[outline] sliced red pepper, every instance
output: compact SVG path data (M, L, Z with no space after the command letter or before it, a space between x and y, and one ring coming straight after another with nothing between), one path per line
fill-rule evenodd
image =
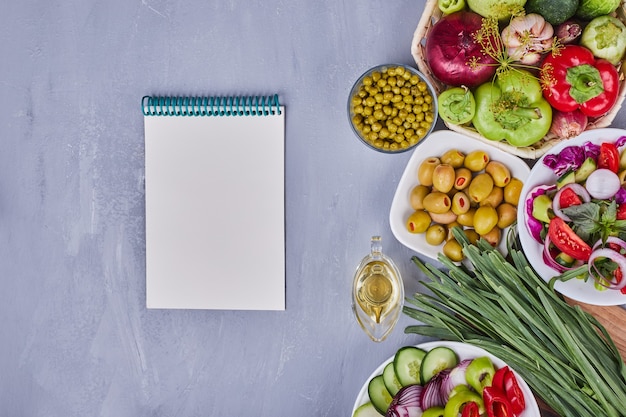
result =
M560 193L559 198L559 204L561 209L567 208L573 206L582 204L581 198L570 188L564 188L562 192Z
M597 163L599 168L608 169L615 173L618 173L619 167L619 162L620 158L618 148L612 143L602 143L600 147L600 151Z
M575 45L567 45L559 50L558 54L549 54L544 60L541 67L541 81L545 99L556 109L562 111L571 111L579 109L589 117L598 117L604 115L614 106L617 101L619 90L619 75L616 68L609 62L603 59L596 59L591 51L583 46Z
M515 415L521 414L526 407L524 394L513 371L509 369L504 376L504 391L508 400L510 401L511 409Z
M495 372L495 373L492 380L492 386L493 386L501 390L504 390L504 377L506 373L509 369L508 366L504 366L500 368Z
M466 403L463 407L461 417L478 417L480 416L479 407L477 403L473 401Z
M486 411L489 417L513 417L514 415L512 411L511 405L504 392L501 390L493 386L483 388L483 398Z
M550 220L548 230L548 234L553 244L561 251L575 259L586 261L588 260L591 254L591 247L575 233L565 221L557 216Z

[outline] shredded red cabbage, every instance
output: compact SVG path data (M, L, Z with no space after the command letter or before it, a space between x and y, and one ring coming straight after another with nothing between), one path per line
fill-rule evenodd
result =
M571 146L565 147L562 151L557 154L550 154L545 156L543 160L544 165L553 170L558 177L569 171L578 169L588 157L592 157L596 161L599 154L600 146L587 141L581 146Z

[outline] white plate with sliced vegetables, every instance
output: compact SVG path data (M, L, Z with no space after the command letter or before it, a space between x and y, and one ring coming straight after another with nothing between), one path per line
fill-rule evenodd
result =
M559 144L537 161L522 189L518 211L518 224L519 238L524 252L536 272L546 281L565 272L578 277L563 281L555 281L554 289L567 297L587 304L608 306L626 304L626 295L618 289L610 289L611 281L600 282L604 277L613 280L616 273L604 273L611 264L610 259L615 257L615 264L626 266L626 242L617 237L626 238L626 227L622 232L610 226L606 233L623 248L614 253L604 244L597 244L602 241L603 215L611 203L616 202L617 210L621 204L616 194L609 190L610 195L601 195L611 183L618 180L620 174L626 174L626 145L617 147L617 154L610 157L611 151L601 154L602 143L613 144L620 138L626 135L626 129L607 128L586 131L574 138ZM590 264L597 265L599 272L595 280L584 271ZM568 249L564 246L570 242L576 244L578 235L584 241L578 247L579 251ZM618 193L623 193L623 186L619 182L615 184ZM586 143L597 145L594 152ZM546 158L550 161L551 168L545 164ZM619 166L619 157L623 158L622 167ZM587 208L597 210L587 213ZM591 215L600 217L593 221ZM609 257L599 256L607 253ZM607 171L618 171L614 174Z
M524 380L502 360L478 347L460 342L436 341L413 346L402 347L391 357L374 370L362 387L355 401L352 413L352 417L374 417L385 414L394 397L419 397L420 406L428 401L427 408L436 403L444 403L443 407L454 402L454 394L462 388L467 391L465 400L476 398L480 383L476 376L482 378L485 374L469 371L471 360L478 358L488 360L496 371L507 367L516 380L519 390L523 395L524 409L516 414L519 417L540 417L539 407L530 388ZM448 394L438 394L446 389L430 390L427 394L420 391L436 378L438 383L450 385ZM421 415L423 410L410 409L410 404L408 409L399 409L400 413L407 412L411 415ZM464 381L467 387L460 387L465 384L459 381L459 377ZM515 401L519 407L520 402L518 397ZM450 372L440 372L445 368ZM446 404L443 399L448 395ZM421 388L410 389L411 386ZM397 403L390 406L396 407Z
M423 215L425 210L432 218L434 213L415 203L414 195L418 186L423 185L435 192L435 187L431 182L424 185L419 178L420 165L435 157L444 165L452 165L455 171L454 188L467 194L465 201L472 197L469 192L469 188L478 175L486 173L484 167L472 168L465 180L468 180L462 188L455 183L463 178L458 168L467 168L463 166L457 167L456 163L445 161L444 154L457 151L465 158L483 152L489 162L494 161L504 165L508 172L507 187L493 187L507 190L501 193L500 202L492 205L497 206L507 201L506 195L518 196L526 179L530 172L530 167L520 158L467 136L447 130L442 130L433 133L423 140L422 144L415 149L398 184L391 206L389 218L391 230L399 242L418 253L435 260L442 252L454 260L454 255L447 251L445 237L439 243L430 239L430 231L421 232L409 230L410 217L418 212ZM448 226L455 223L448 218L433 220L426 218L431 226L441 225L446 234ZM506 234L509 227L504 227L499 234L498 248L502 253L506 253ZM462 220L462 216L456 216L454 220L467 230L480 230ZM449 197L449 202L452 206L444 217L454 211L454 197ZM517 214L512 214L513 220ZM465 160L459 163L465 164Z

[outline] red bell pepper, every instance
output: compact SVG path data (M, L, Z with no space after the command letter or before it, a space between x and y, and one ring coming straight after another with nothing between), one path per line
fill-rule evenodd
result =
M463 406L461 417L479 417L480 415L479 406L476 402L472 401L470 401Z
M510 403L512 412L516 415L518 415L522 413L526 407L525 398L520 386L515 375L512 370L508 370L505 374L504 379L504 391L506 396Z
M616 68L609 61L602 59L596 59L590 50L582 46L576 45L566 45L546 57L541 67L540 74L544 96L551 106L560 111L572 111L579 109L586 115L590 117L598 117L604 115L614 106L617 101L619 90L619 76Z
M483 396L484 404L488 417L512 417L514 416L511 405L504 392L494 386L488 386L483 389Z

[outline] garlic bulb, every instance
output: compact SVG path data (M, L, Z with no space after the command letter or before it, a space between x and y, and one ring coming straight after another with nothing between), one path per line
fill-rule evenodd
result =
M542 53L551 48L553 44L554 29L552 25L544 19L541 15L532 13L527 15L513 18L508 26L502 32L501 36L508 55L512 60L522 62L523 64L532 65L538 63Z

